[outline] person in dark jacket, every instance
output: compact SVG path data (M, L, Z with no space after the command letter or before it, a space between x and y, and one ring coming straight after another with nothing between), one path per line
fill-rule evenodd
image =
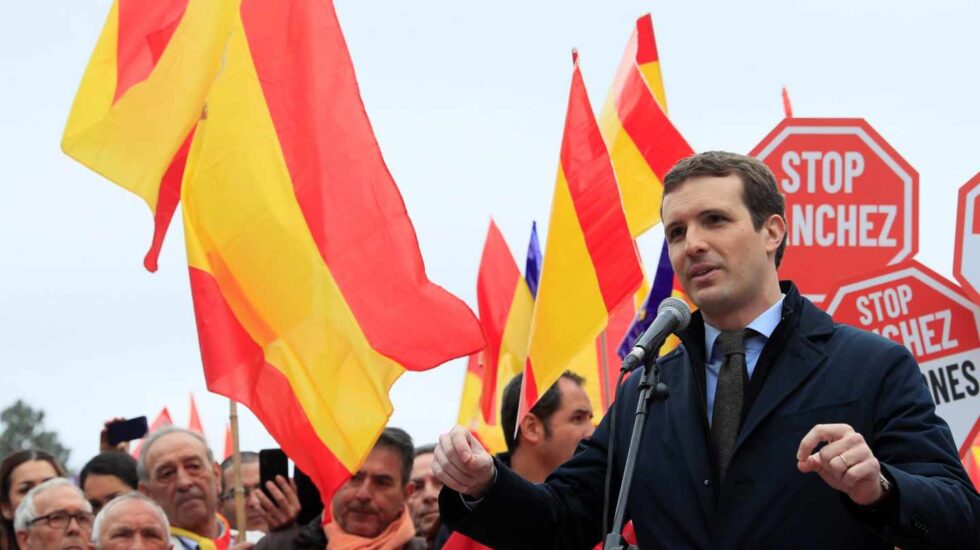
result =
M980 548L980 499L961 465L947 424L939 417L913 356L898 344L874 334L837 324L776 274L786 243L785 202L769 169L755 158L711 151L682 160L665 178L662 215L672 267L689 297L700 309L681 336L682 346L658 360L660 375L671 391L668 400L651 403L627 508L641 548L883 548ZM490 457L460 426L441 436L433 468L446 486L439 499L444 523L493 548L590 548L602 539L604 479L608 470L612 476L612 503L616 500L638 398L639 375L627 380L620 398L589 440L542 485L530 484ZM610 434L609 420L615 416L617 431ZM614 445L612 463L606 462L609 445Z

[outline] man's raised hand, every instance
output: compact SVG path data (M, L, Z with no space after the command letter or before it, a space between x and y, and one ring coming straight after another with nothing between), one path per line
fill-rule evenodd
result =
M453 427L449 433L442 434L439 439L439 443L435 449L432 470L434 474L443 484L460 493L475 499L481 498L489 488L494 478L494 465L492 457L466 428L457 425Z

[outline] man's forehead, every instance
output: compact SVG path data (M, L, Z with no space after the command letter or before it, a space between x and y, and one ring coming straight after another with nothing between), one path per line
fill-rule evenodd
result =
M741 178L733 174L725 177L709 176L703 176L691 178L677 185L672 192L663 195L661 205L661 213L665 224L669 223L672 216L676 214L679 208L696 212L715 209L745 207L742 195L743 191L743 184Z
M431 470L431 466L434 457L434 453L424 453L415 457L411 473L411 477L414 478L421 477L432 473Z
M147 462L152 466L162 460L182 460L193 457L207 460L207 448L202 442L192 435L178 432L166 435L154 442L147 455Z
M109 511L106 520L111 519L124 522L139 514L143 514L150 515L156 519L162 524L159 520L158 514L151 504L139 499L131 498L112 507Z
M61 485L46 490L34 496L35 506L39 515L43 515L47 509L59 509L70 507L83 508L87 501L79 495L72 487Z

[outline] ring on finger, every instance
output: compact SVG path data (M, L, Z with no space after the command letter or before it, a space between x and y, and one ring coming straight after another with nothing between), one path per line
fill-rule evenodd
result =
M844 464L845 468L845 470L849 469L851 466L844 458L842 454L841 455L837 455L837 458Z

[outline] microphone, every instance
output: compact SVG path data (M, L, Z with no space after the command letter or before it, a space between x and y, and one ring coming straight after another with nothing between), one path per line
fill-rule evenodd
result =
M690 309L684 301L669 296L661 302L658 308L657 316L649 327L639 338L630 352L624 359L622 366L623 371L630 372L644 364L644 358L648 355L656 352L671 333L685 329L689 324L691 317Z

